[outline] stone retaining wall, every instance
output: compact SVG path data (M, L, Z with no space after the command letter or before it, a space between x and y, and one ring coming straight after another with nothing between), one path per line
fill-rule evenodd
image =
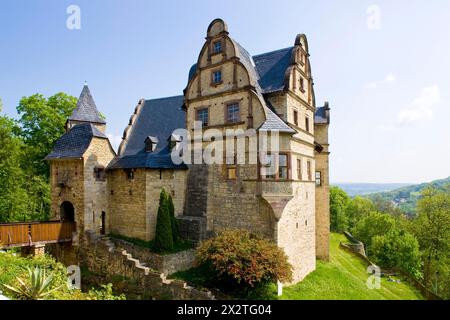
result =
M195 254L195 250L193 249L187 250L172 254L164 255L160 255L153 252L146 248L138 246L126 241L118 239L111 239L114 243L116 247L125 250L134 257L140 260L145 266L164 274L169 275L176 272L188 270L194 266Z
M87 267L90 271L98 274L108 280L118 276L129 279L129 286L126 291L144 299L162 299L185 300L210 300L215 299L214 295L210 292L201 291L189 286L184 282L180 280L167 280L165 273L160 273L142 265L141 262L125 250L119 250L109 238L101 237L87 231L84 244L80 249L80 256L82 264Z

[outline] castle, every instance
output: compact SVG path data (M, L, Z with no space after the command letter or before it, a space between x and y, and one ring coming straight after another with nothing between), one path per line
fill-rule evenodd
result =
M65 221L75 221L78 235L88 230L103 234L112 233L148 241L154 239L159 196L162 188L171 193L182 237L199 242L223 227L245 229L273 241L284 250L294 268L294 282L298 282L316 267L316 258L329 259L329 158L328 129L331 117L328 103L321 107L316 106L307 39L305 35L298 35L293 46L252 57L240 44L230 37L226 23L218 18L208 26L206 40L195 63L189 72L187 85L181 96L139 101L123 134L123 140L116 155L105 133L106 125L97 108L87 85L83 88L75 110L66 122L66 132L56 143L53 150L46 158L50 161L51 175L52 216ZM258 136L277 136L277 150L271 141L264 162L250 163L251 156L260 152L260 145L252 149L248 137L244 139L244 161L235 156L223 156L223 163L176 163L172 158L173 151L180 152L182 145L192 146L191 150L207 151L210 141L229 135L230 130L245 136L245 132L254 132ZM176 133L175 129L185 129L185 136ZM207 135L213 131L213 139Z

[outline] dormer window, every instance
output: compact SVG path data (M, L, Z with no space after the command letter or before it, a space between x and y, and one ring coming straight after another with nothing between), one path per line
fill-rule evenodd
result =
M212 83L216 85L222 83L222 72L221 70L217 70L212 73Z
M220 41L215 41L213 44L213 52L214 54L221 53L222 51L222 41L218 40Z
M145 151L148 152L153 152L156 150L158 142L159 142L158 138L150 136L146 138L145 143Z
M174 134L172 134L169 138L169 146L170 150L176 150L178 149L180 144L182 141L182 136Z

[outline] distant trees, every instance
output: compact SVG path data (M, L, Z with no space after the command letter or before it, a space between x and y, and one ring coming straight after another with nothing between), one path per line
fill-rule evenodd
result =
M63 93L58 93L48 99L39 94L22 98L17 108L20 120L14 120L4 115L0 115L0 186L0 222L39 220L44 220L48 218L50 205L49 164L43 159L51 150L55 142L64 132L65 122L76 106L76 98Z

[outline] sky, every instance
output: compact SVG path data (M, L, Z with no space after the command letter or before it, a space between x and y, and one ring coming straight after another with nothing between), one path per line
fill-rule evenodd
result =
M256 1L248 0L210 1L78 0L0 0L0 97L4 104L3 113L17 118L16 107L21 97L39 93L47 97L62 91L78 97L86 80L99 109L107 117L107 132L116 147L139 99L180 95L187 84L189 68L196 60L205 38L208 25L215 17L227 21L231 37L237 40L253 55L291 46L299 32L308 36L317 105L329 100L331 109L330 142L330 182L417 183L450 176L450 0L380 0Z

